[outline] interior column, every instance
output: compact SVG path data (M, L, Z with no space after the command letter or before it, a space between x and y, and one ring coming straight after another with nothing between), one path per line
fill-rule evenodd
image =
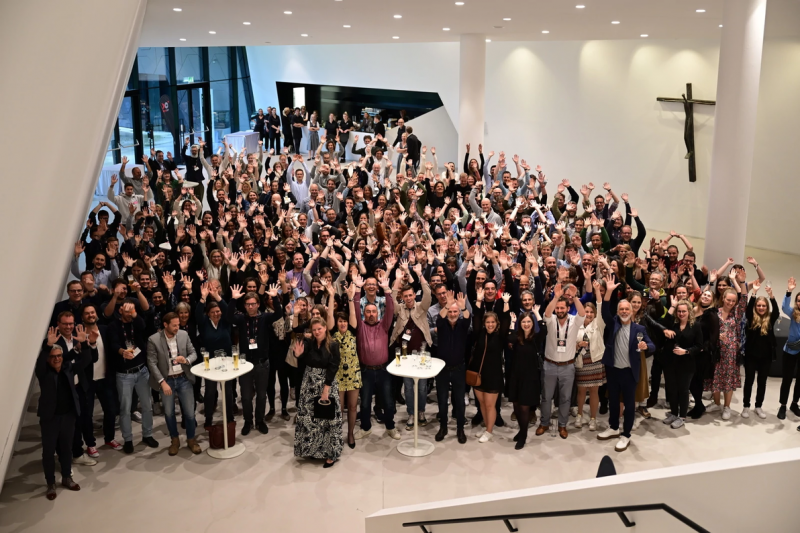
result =
M3 196L0 225L3 229L2 246L6 259L0 267L0 297L5 305L0 330L3 345L0 355L0 484L4 478L16 440L34 366L56 298L64 294L62 284L69 267L73 246L84 224L138 46L147 0L83 0L79 2L57 2L50 0L4 2L0 19L0 68L0 112L4 126L0 131L0 143L8 156L4 162Z
M485 34L463 34L460 39L460 64L459 77L458 160L456 161L457 173L461 171L467 143L471 143L471 154L477 158L478 150L478 145L484 142L485 102L485 78L486 48Z
M724 6L712 153L704 262L709 269L718 268L729 256L743 265L754 149L755 133L767 0L726 0Z

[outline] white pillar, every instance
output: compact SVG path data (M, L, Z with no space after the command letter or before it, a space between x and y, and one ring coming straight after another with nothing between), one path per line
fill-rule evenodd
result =
M0 301L4 302L3 319L0 323L0 406L0 484L4 478L12 454L40 344L44 338L55 298L64 292L62 284L69 267L73 244L79 238L137 50L147 0L83 0L79 2L44 0L4 2L0 19L0 95L0 114L3 118L0 141L6 154L0 216L2 249L7 259L0 264Z
M458 136L458 159L455 163L459 173L461 171L467 143L471 143L471 155L477 158L478 150L478 145L484 142L485 102L485 77L486 47L485 34L463 34L460 39L459 101Z
M704 262L710 269L718 267L729 257L743 264L753 159L765 20L767 0L726 0L724 5L722 34L717 87L717 99L711 165Z

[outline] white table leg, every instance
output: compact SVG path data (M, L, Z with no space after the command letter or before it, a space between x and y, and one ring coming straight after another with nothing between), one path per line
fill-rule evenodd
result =
M224 449L228 451L228 441L227 428L226 405L226 382L220 382L221 387L222 391L222 401L223 423L223 433L224 437L223 439L224 445Z
M434 444L430 441L418 439L418 378L412 378L414 381L414 436L413 445L411 441L403 441L399 443L397 449L401 454L412 457L420 457L430 455L434 450Z
M414 448L416 449L418 445L418 378L414 378Z
M223 429L224 449L213 449L209 446L207 450L208 455L217 459L228 459L236 457L245 452L245 446L240 442L231 447L228 444L227 418L226 407L225 390L226 382L224 381L219 382L222 387L222 400L223 422Z

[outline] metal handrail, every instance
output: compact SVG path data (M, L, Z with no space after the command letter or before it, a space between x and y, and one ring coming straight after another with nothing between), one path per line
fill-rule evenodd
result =
M710 533L705 529L668 505L662 504L633 505L587 509L506 515L500 515L477 517L413 522L403 523L403 527L420 527L424 533L433 533L425 526L481 522L502 521L510 532L517 532L518 528L514 527L510 521L515 520L556 517L576 516L616 513L627 528L635 526L635 522L630 521L624 513L629 512L661 510L671 515L693 530L699 533Z

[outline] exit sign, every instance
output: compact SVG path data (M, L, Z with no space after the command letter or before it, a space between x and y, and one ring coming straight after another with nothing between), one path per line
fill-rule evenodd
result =
M192 77L184 77L183 79L183 83L192 83L194 82L194 78Z

